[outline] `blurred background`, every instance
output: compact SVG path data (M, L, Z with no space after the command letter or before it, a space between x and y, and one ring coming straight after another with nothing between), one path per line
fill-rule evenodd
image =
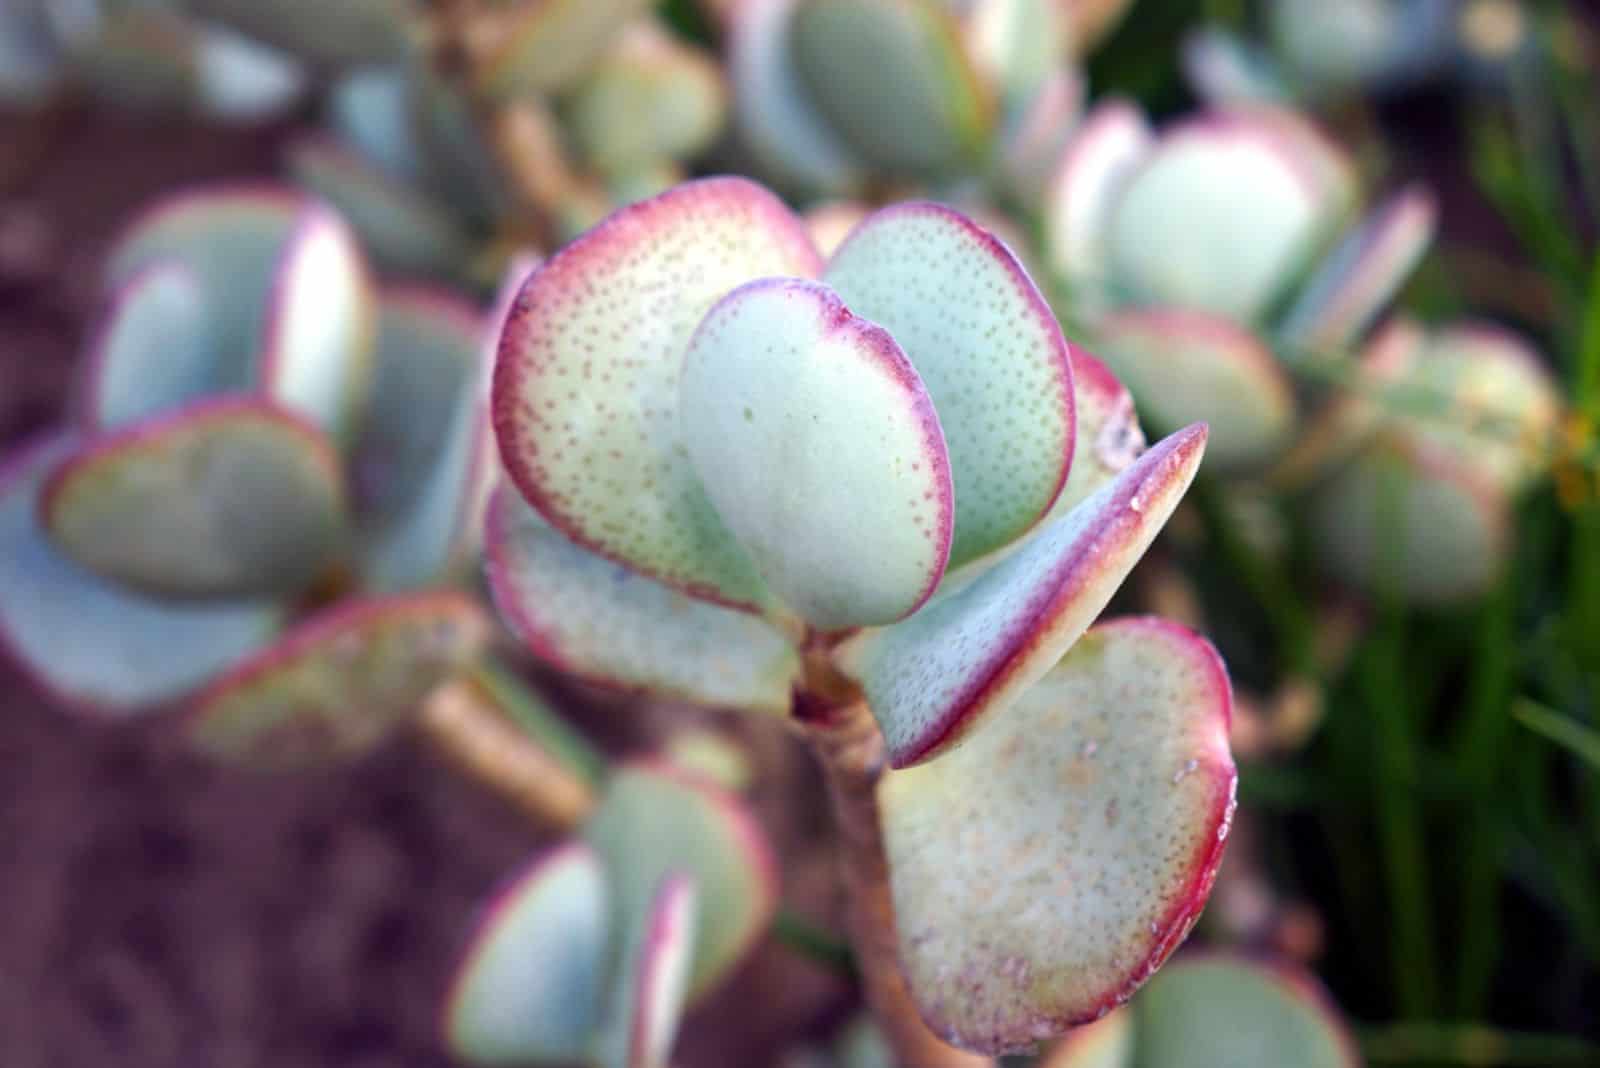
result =
M1233 673L1240 810L1227 860L1197 938L1289 958L1316 972L1372 1065L1600 1065L1600 3L1496 0L1069 0L1009 5L936 0L960 34L874 52L773 30L801 2L594 3L552 29L522 0L0 0L0 443L8 453L73 418L108 339L108 260L135 219L173 193L247 185L314 197L339 213L384 287L419 287L487 319L499 283L620 206L694 175L737 171L767 181L803 210L825 246L873 205L914 194L949 200L1004 236L1050 296L1070 338L1100 356L1132 390L1148 431L1209 419L1213 448L1189 501L1118 602L1187 620L1215 641ZM483 900L550 835L404 731L336 766L263 774L214 763L186 746L169 699L150 714L96 714L37 680L26 654L0 656L0 1065L442 1066L437 1007ZM860 1008L837 933L840 913L820 782L806 754L771 721L619 697L568 681L501 639L502 653L566 719L612 754L649 751L686 724L712 725L747 754L752 806L783 860L783 922L727 987L689 1017L675 1064L775 1065L834 1034ZM1225 112L1264 109L1276 165L1222 152L1135 192L1136 156ZM923 63L941 46L957 50L977 89L928 88ZM1312 177L1316 198L1285 203L1265 165ZM45 643L84 643L68 612ZM1081 213L1122 211L1098 237Z

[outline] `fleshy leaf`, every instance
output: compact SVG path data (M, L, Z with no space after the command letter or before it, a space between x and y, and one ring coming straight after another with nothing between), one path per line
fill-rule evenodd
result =
M1344 239L1307 283L1284 321L1282 331L1286 339L1320 353L1338 354L1367 328L1417 264L1433 236L1437 211L1432 194L1419 187L1411 187L1394 196Z
M953 747L986 717L997 714L1042 677L1098 615L1163 526L1193 478L1205 446L1206 428L1194 425L1163 440L1069 514L1038 530L1025 545L968 584L935 599L913 617L891 627L866 631L839 647L839 666L859 679L884 735L893 767L900 768L925 761Z
M724 979L765 930L775 910L777 897L776 861L759 826L738 799L697 778L663 765L637 763L620 768L611 778L607 794L585 829L585 836L603 857L614 884L613 915L620 923L646 909L665 875L682 870L692 877L698 891L696 937L689 996L691 1003Z
M196 105L203 115L220 120L249 122L263 120L283 114L304 95L309 79L303 66L289 54L223 27L203 26L196 31Z
M224 22L317 64L327 66L380 62L399 59L405 54L407 16L403 0L280 0L194 0L192 6L199 14Z
M1042 201L1056 165L1069 140L1076 132L1087 94L1086 77L1074 67L1062 67L1052 71L1042 84L1008 116L1003 132L1003 143L1000 164L1007 185L1022 203L1037 205Z
M694 599L578 547L549 526L506 487L491 502L486 530L489 584L500 613L517 635L541 658L566 672L603 684L704 704L782 714L789 709L791 688L801 669L796 650L783 634L758 617Z
M1298 970L1219 956L1204 955L1175 961L1161 972L1129 1009L1135 1019L1138 1064L1152 1068L1179 1068L1190 1065L1228 1065L1232 1068L1360 1068L1362 1061L1353 1040L1315 980Z
M505 21L493 38L498 42L493 57L484 66L481 77L482 89L495 96L521 96L546 93L570 85L599 58L626 22L650 8L649 0L548 0L532 5L502 5Z
M398 273L446 277L460 276L471 258L474 246L462 223L414 189L404 185L328 139L313 135L294 142L288 152L287 166L293 179L335 206L359 235L377 264Z
M1149 155L1130 175L1111 212L1106 244L1113 280L1138 302L1212 312L1240 323L1254 322L1312 251L1325 220L1322 181L1309 162L1293 151L1291 142L1260 123L1232 113L1218 113L1187 121L1165 132Z
M805 0L743 0L732 7L727 48L728 77L732 83L737 127L741 140L776 180L808 190L837 194L851 193L863 183L862 164L855 152L813 104L793 59L790 30L794 12Z
M599 1043L600 1063L606 1068L665 1068L685 1003L696 936L697 891L692 877L674 872L664 877L647 910L633 920L616 980L607 1028Z
M1076 439L1068 479L1047 519L1051 520L1065 515L1132 464L1146 448L1146 438L1138 420L1132 395L1104 363L1081 347L1074 346L1073 351Z
M318 203L303 209L281 252L274 274L257 373L265 393L344 441L349 438L370 385L373 334L373 300L370 281L354 234L340 217Z
M574 88L563 106L568 128L587 161L608 175L627 173L662 159L687 159L703 150L719 134L727 114L727 95L717 63L707 53L676 41L665 29L646 20L625 28L616 44Z
M1208 104L1215 106L1263 103L1274 105L1287 105L1294 95L1272 57L1261 47L1217 26L1206 26L1187 35L1183 43L1181 60L1186 79L1194 93Z
M1126 1007L1111 1012L1101 1019L1076 1028L1067 1034L1040 1064L1039 1068L1135 1068L1135 1009Z
M1056 0L970 0L960 6L960 21L967 52L983 82L1000 88L1002 109L1009 112L1029 99L1052 74L1063 67L1066 61L1061 11Z
M215 757L270 768L290 768L327 763L361 754L379 742L443 680L469 663L489 639L490 624L474 601L460 594L435 592L361 599L339 603L291 629L280 640L216 681L199 697L187 725L190 740L201 750Z
M1158 431L1199 421L1208 422L1213 428L1208 450L1214 465L1234 472L1259 467L1279 454L1295 427L1295 401L1291 380L1272 352L1256 335L1225 318L1180 309L1146 309L1115 312L1097 324L1096 339L1109 366L1125 381Z
M458 970L443 1012L444 1041L452 1054L472 1065L510 1066L582 1060L601 1020L610 933L609 888L597 854L584 843L572 843L540 857L501 891L480 922Z
M182 263L154 263L133 275L114 296L88 356L81 409L83 421L93 428L109 429L137 421L204 396L214 390L215 350L204 292L194 275Z
M87 569L141 591L175 597L228 597L292 593L318 576L334 557L343 531L345 497L339 461L326 438L304 422L267 402L250 399L208 400L97 438L55 469L40 500L41 517L55 545Z
M240 660L271 637L279 624L280 612L269 604L249 603L209 606L175 605L134 596L79 568L52 547L37 521L37 499L46 474L75 450L74 439L58 435L14 454L0 470L0 647L8 648L39 684L62 701L109 712L126 713L181 697Z
M932 396L947 443L955 490L955 531L949 558L954 567L1018 538L1048 511L1067 477L1074 443L1073 389L1069 348L1049 307L1015 256L999 239L954 210L928 202L910 202L883 209L867 218L834 254L823 275L852 311L886 328L904 350Z
M1227 746L1232 694L1224 666L1210 644L1181 626L1152 617L1107 622L1089 631L1045 677L956 751L923 767L887 774L879 788L902 962L913 997L933 1031L965 1049L995 1053L1017 1049L1098 1017L1130 996L1184 939L1208 898L1233 813L1236 772Z
M917 174L947 172L975 159L984 149L995 124L996 101L976 73L961 41L959 26L944 4L931 0L802 0L795 9L789 31L794 62L814 103L859 154L883 168Z
M821 266L800 221L764 188L739 178L711 178L689 183L615 213L553 257L527 281L504 331L494 381L494 420L503 463L522 494L564 532L586 547L698 595L742 606L754 606L767 598L753 565L714 511L681 447L678 383L688 339L708 309L731 289L758 276L814 276Z
M1115 98L1100 102L1084 120L1065 148L1049 185L1044 213L1045 242L1052 268L1059 277L1074 308L1091 312L1108 301L1113 303L1125 295L1114 292L1107 243L1111 212L1126 180L1155 144L1154 136L1142 111L1131 101Z
M808 622L826 631L889 623L910 614L930 596L949 559L953 519L950 459L928 391L893 337L880 326L852 314L829 287L802 279L766 279L737 288L708 313L689 344L679 387L683 441L711 501L771 589Z
M401 180L415 180L421 173L420 149L411 109L411 85L404 67L361 68L341 78L328 88L327 123L338 139L362 160L386 175Z
M1318 493L1311 510L1315 546L1326 568L1336 577L1368 591L1394 590L1413 602L1448 605L1489 590L1505 563L1511 538L1509 500L1490 475L1448 449L1420 440L1391 436L1373 442Z

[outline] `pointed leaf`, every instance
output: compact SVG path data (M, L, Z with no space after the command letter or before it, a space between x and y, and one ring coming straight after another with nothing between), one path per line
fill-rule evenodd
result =
M1156 1068L1177 1068L1189 1065L1227 1065L1239 1068L1277 1068L1288 1064L1301 1068L1360 1068L1362 1061L1352 1038L1314 978L1298 970L1224 957L1204 955L1175 962L1157 976L1130 1010L1136 1018L1138 1063Z
M1110 215L1107 249L1114 281L1138 302L1208 311L1241 323L1251 323L1264 311L1311 252L1325 220L1322 179L1311 163L1293 151L1294 144L1263 124L1231 113L1215 113L1185 122L1164 132L1154 149L1129 178Z
M292 593L321 574L339 546L346 502L338 460L326 438L297 418L265 402L248 399L209 400L95 439L55 469L39 503L43 522L57 546L84 567L133 588L165 596L220 597Z
M815 106L795 64L790 31L795 11L805 0L743 0L732 7L727 48L728 76L732 84L734 113L740 138L773 178L800 189L841 195L855 191L864 181L862 163L852 148Z
M1049 185L1044 213L1045 242L1052 268L1066 287L1071 305L1082 313L1096 311L1101 304L1124 297L1112 285L1108 245L1111 212L1129 176L1152 149L1156 141L1144 114L1135 103L1117 97L1100 102L1086 117L1064 149Z
M235 664L271 637L280 622L280 611L266 603L246 603L199 607L152 601L130 594L81 569L53 548L37 522L39 492L47 473L74 451L75 441L67 436L55 436L14 454L0 469L0 642L43 688L62 701L107 712L126 713L184 696L215 674Z
M1208 450L1215 465L1230 472L1255 468L1276 457L1295 428L1295 400L1291 381L1269 348L1254 334L1224 318L1178 309L1147 309L1116 312L1096 325L1096 339L1107 362L1138 399L1158 432L1201 420L1214 427Z
M1395 195L1345 238L1308 281L1285 320L1282 331L1287 340L1321 353L1336 354L1360 336L1394 295L1421 258L1433 236L1438 211L1433 196L1425 189L1413 186Z
M542 94L568 86L592 66L626 23L650 8L649 0L550 0L536 4L502 5L505 19L495 35L497 48L480 73L481 89L498 97Z
M442 1018L445 1043L453 1055L472 1065L510 1066L582 1060L601 1018L609 937L609 888L597 854L584 843L571 843L538 858L500 892L480 922L453 981Z
M265 393L342 440L348 440L370 385L374 313L372 287L354 233L335 213L315 203L302 212L281 251L273 279L257 373Z
M215 757L270 768L288 768L319 764L359 755L378 743L444 679L467 665L486 644L491 626L475 602L459 594L434 592L340 602L287 632L280 640L216 681L199 698L186 726L191 740L200 750Z
M794 61L814 103L859 154L881 167L916 174L946 172L972 162L985 148L995 121L996 101L973 67L961 41L959 24L938 0L805 0L796 7L790 31Z
M1098 1017L1131 995L1183 940L1204 906L1220 860L1234 805L1236 774L1228 748L1231 693L1225 669L1209 643L1176 624L1153 618L1130 618L1094 627L1044 678L955 752L922 767L886 775L879 789L902 961L913 997L933 1030L963 1048L994 1053L1017 1049Z
M725 121L728 103L720 69L708 53L679 42L664 28L649 20L626 27L613 47L574 88L563 106L568 129L590 164L608 175L629 172L663 159L687 159L701 152L718 136Z
M753 606L766 597L753 566L712 509L681 446L677 385L689 337L707 310L728 291L758 276L813 276L821 266L800 222L771 193L741 178L714 178L692 182L614 214L552 258L527 281L504 332L494 380L494 422L506 471L527 499L577 543L672 584L730 604Z
M1426 441L1393 434L1375 441L1318 493L1310 511L1315 547L1327 570L1339 579L1374 593L1392 589L1417 604L1448 604L1479 595L1491 587L1504 566L1510 546L1510 501L1489 475L1453 452Z
M839 666L859 679L883 733L894 768L901 768L930 759L954 746L985 718L1001 711L1047 672L1101 611L1165 523L1194 476L1205 448L1206 429L1196 425L1165 438L1071 513L1040 529L1024 546L966 586L937 598L912 618L889 628L867 631L839 647Z
M665 1068L685 1003L696 936L697 893L692 877L677 873L665 875L646 912L635 919L623 953L623 965L617 977L607 1028L599 1043L604 1068Z
M116 293L88 354L84 396L81 405L83 420L91 427L110 430L200 398L215 390L215 349L204 289L189 269L178 262L157 262L135 273Z
M997 238L954 210L928 202L909 202L883 209L866 219L834 254L823 275L852 311L885 327L907 354L931 394L948 446L955 490L955 534L949 557L954 565L973 559L1018 537L1045 515L1065 482L1074 444L1073 389L1069 349L1051 310L1011 251Z
M1135 1068L1135 1010L1129 1006L1111 1012L1100 1020L1089 1023L1070 1031L1041 1063L1039 1068Z
M508 489L501 489L491 503L486 531L489 583L497 606L510 627L538 656L562 670L597 683L715 706L784 714L800 667L797 651L784 635L759 618L694 599L576 546L548 525Z
M586 828L585 837L603 857L614 884L613 915L619 922L646 909L665 874L681 870L693 877L697 890L696 940L689 994L691 1004L724 979L765 930L775 910L778 884L775 859L759 826L737 798L699 779L663 765L635 763L621 768L611 778L608 793Z
M953 511L950 464L938 418L922 381L888 331L855 315L823 284L793 279L768 279L747 284L727 296L708 313L690 342L679 387L684 443L716 511L748 553L767 585L803 618L825 631L888 623L907 615L926 600L942 575L950 551Z

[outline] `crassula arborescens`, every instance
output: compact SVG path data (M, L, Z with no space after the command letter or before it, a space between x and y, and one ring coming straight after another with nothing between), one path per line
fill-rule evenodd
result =
M529 277L508 319L494 376L493 417L510 482L491 507L487 532L492 590L505 617L541 657L590 679L707 703L794 714L818 736L875 718L892 770L878 784L865 838L886 848L898 931L898 961L922 1016L951 1043L986 1052L1028 1045L1122 1002L1180 942L1205 902L1231 817L1234 771L1226 740L1231 697L1225 670L1206 641L1174 624L1138 618L1090 627L1171 513L1200 463L1207 430L1190 426L1144 451L1126 393L1092 357L1070 349L1034 284L1004 244L953 210L929 203L898 204L868 217L824 263L797 218L765 189L738 178L691 182L611 216Z
M0 637L46 689L79 706L126 715L199 693L187 726L195 743L213 753L286 765L365 749L440 680L478 652L490 628L475 600L448 587L477 559L478 516L495 472L482 363L487 323L471 305L420 289L376 290L348 228L323 205L283 188L256 186L203 189L164 201L137 220L114 246L107 264L108 307L92 341L68 426L12 460L0 482Z

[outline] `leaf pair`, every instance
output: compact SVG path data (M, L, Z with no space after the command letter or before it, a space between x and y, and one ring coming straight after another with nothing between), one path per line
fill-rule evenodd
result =
M728 975L769 923L776 899L775 863L757 826L733 796L662 765L634 764L617 771L580 841L539 859L498 897L475 934L445 1007L445 1039L453 1052L475 1065L594 1062L609 1068L657 1068L664 1065L681 1013Z

